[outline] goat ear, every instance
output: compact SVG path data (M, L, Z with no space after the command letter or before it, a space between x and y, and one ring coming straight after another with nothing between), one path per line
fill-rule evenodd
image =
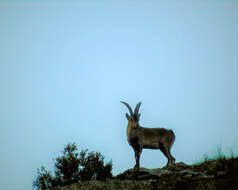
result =
M128 114L129 113L126 113L126 117L129 121L130 117Z

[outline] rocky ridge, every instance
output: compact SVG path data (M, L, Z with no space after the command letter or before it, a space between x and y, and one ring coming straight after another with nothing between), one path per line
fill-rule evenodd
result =
M181 162L176 164L172 166L166 167L159 169L148 169L144 168L136 169L130 169L116 176L112 179L108 179L106 182L94 181L81 182L63 187L52 188L52 190L120 190L161 190L165 189L168 190L175 190L179 189L188 190L234 190L238 189L238 158L228 159L223 159L205 162L201 164L193 165L187 165Z

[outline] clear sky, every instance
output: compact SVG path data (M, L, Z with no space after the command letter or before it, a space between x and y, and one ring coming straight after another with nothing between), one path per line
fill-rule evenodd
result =
M127 142L126 131L127 121L124 114L129 111L120 101L126 101L133 107L141 100L141 125L147 127L162 127L173 129L176 135L176 140L171 152L178 162L193 163L202 158L204 154L214 152L217 146L221 146L228 155L232 149L234 153L238 152L238 1L206 0L183 0L177 1L137 0L127 1L57 0L26 0L10 1L0 0L0 174L0 190L29 190L37 170L42 164L49 170L53 171L54 160L68 142L77 142L80 150L87 148L93 151L100 151L107 160L113 159L113 173L116 174L134 166L134 152ZM160 151L144 150L141 157L141 167L156 168L164 166L167 161Z

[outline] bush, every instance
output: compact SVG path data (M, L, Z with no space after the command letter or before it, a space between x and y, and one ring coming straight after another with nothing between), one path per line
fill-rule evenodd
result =
M88 152L88 150L83 150L79 153L77 153L78 148L75 143L71 144L67 144L65 147L62 155L56 158L55 169L54 176L49 172L43 166L37 170L37 176L33 183L33 188L36 188L38 190L44 190L51 187L62 186L71 184L79 181L96 180L105 180L112 177L112 162L104 163L104 157L98 152Z
M33 188L35 188L39 190L44 190L53 186L52 184L54 184L54 179L52 175L46 170L44 166L42 166L41 169L37 169L37 176L35 180L33 182Z
M80 164L82 167L82 169L80 171L80 180L84 181L89 180L101 180L105 181L107 177L108 178L111 178L112 176L111 172L112 168L112 162L110 162L105 165L104 164L104 158L100 153L96 152L89 152L89 154L87 150L85 151L81 151L80 156Z

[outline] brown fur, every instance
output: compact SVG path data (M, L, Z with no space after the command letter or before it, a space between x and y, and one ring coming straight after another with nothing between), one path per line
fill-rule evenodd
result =
M170 150L175 140L175 136L172 130L170 130L163 128L145 128L140 126L139 124L139 120L140 114L138 113L139 109L141 103L138 103L136 107L138 107L136 108L133 114L131 107L130 109L129 103L121 102L127 106L130 112L130 115L126 114L126 117L128 121L127 132L127 136L128 142L133 149L135 153L136 164L135 167L140 167L139 159L143 148L146 149L160 149L165 156L167 157L168 161L167 166L175 163L175 158L171 155Z

